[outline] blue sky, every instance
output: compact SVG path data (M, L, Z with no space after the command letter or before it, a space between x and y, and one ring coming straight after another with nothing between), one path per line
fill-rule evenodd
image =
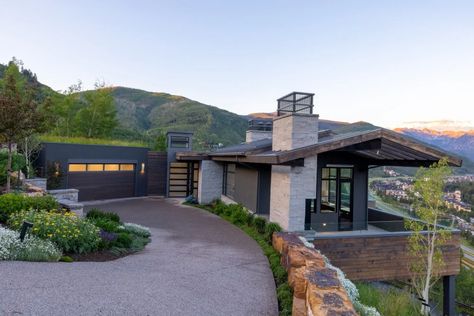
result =
M23 60L26 66L36 72L40 81L57 90L63 90L80 78L86 88L92 87L95 80L100 79L110 84L181 95L240 114L275 111L277 98L295 90L316 93L316 111L321 118L348 121L364 120L387 127L396 127L410 121L452 120L461 125L474 125L474 1L242 1L18 1L0 1L1 15L0 62L5 63L13 56Z

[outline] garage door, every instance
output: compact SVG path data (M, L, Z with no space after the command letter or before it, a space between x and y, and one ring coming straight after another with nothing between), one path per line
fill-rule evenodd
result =
M79 201L97 200L118 198L133 197L135 194L135 164L103 163L75 163L68 166L68 188L74 188L79 190Z

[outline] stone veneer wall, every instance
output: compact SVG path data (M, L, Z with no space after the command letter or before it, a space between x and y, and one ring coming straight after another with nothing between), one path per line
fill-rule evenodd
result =
M306 146L317 143L318 139L318 120L319 116L315 114L288 114L274 118L273 122L272 145L274 151L285 150L291 150L297 148Z
M356 316L357 314L352 303L335 270L328 267L323 257L317 250L306 247L296 234L282 233L274 233L272 240L273 246L281 255L281 262L288 272L288 283L293 289L294 294L292 316L323 316L334 315Z
M272 166L272 172L270 210L270 221L278 223L284 229L288 231L304 231L306 199L316 199L317 163L317 156L305 158L304 163L304 167L297 167L277 165Z
M221 198L223 178L223 168L222 164L209 160L203 160L200 164L199 173L198 196L198 202L201 204L208 204L214 200Z
M297 166L290 166L276 165L272 166L272 174L270 202L270 220L279 224L286 230L291 231L297 231L304 230L306 199L316 199L317 156L305 158L303 167ZM273 120L273 131L272 146L274 151L295 149L317 143L318 139L318 115L310 114L289 114L278 117Z
M247 131L246 132L246 141L247 143L264 139L271 139L272 137L272 131L259 131L249 130Z

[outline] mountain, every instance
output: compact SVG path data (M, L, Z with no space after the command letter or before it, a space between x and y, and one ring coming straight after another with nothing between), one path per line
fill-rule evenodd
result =
M405 134L440 148L446 151L468 158L472 161L474 161L474 130L460 131L441 131L424 128L423 129L409 128L396 128L395 131Z
M321 119L319 119L319 130L330 130L338 128L348 124L350 123L344 122L336 121ZM256 113L252 113L245 116L244 116L247 120L250 119L271 119L275 117L276 117L277 113L276 112L268 113L262 112L258 112Z
M474 129L469 129L465 128L462 130L444 130L424 128L396 128L395 131L412 137L421 141L439 148L444 151L452 153L463 159L463 167L454 169L455 173L461 174L468 173L474 173Z
M158 93L123 87L114 87L111 92L116 104L119 124L122 131L128 131L134 133L145 133L152 136L169 131L194 131L195 144L201 149L206 148L207 144L221 143L225 145L235 144L244 141L245 133L247 126L247 120L243 117L233 113L180 96L163 93Z

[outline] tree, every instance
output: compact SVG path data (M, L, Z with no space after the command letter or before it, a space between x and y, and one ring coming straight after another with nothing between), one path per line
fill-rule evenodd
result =
M41 108L34 99L33 91L25 82L20 79L21 75L17 64L12 61L5 72L3 83L0 89L0 136L3 142L7 144L8 151L6 192L9 192L11 188L11 181L13 144L18 142L34 133L43 131L47 127L45 123L46 119ZM48 108L49 102L49 98L43 106Z
M111 88L107 87L102 83L97 82L95 85L95 90L83 92L83 100L86 105L78 111L76 117L76 128L80 135L90 138L99 137L108 137L117 125L116 112L114 100L111 94Z
M82 83L80 80L75 84L71 85L68 89L63 92L63 94L58 94L53 97L53 101L54 105L51 109L51 113L54 117L55 127L55 133L62 136L68 137L72 136L72 133L74 129L73 122L74 122L74 118L81 106L80 97L80 93L82 89Z
M408 249L411 256L410 269L412 276L411 281L413 287L417 293L424 301L420 312L425 315L429 315L429 298L430 290L439 276L440 269L445 265L440 247L448 241L450 237L450 229L438 225L444 206L444 202L443 198L444 192L444 179L452 173L445 158L427 168L420 168L417 172L415 177L413 193L415 213L420 220L406 220L405 227L413 232L408 241Z
M24 137L18 145L19 152L22 154L25 160L26 176L28 179L33 173L31 169L30 169L33 157L41 150L41 141L37 135L34 134Z

